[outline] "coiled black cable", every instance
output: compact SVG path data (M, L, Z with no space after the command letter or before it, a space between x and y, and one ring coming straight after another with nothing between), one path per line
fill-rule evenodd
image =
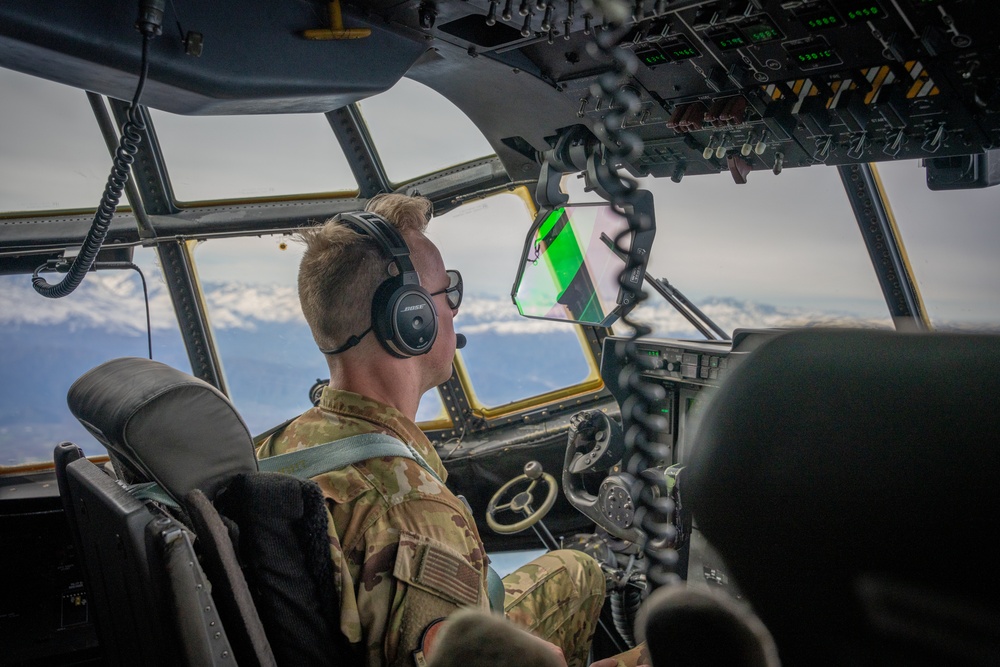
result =
M675 571L679 556L673 547L678 534L673 522L674 504L671 499L660 494L655 484L646 483L641 473L665 460L669 455L669 447L658 440L667 431L665 418L650 408L666 396L663 387L642 377L643 358L638 352L637 341L652 332L650 327L628 317L626 312L621 320L634 331L631 339L615 350L623 364L619 380L621 385L629 390L629 396L621 407L625 443L624 468L633 478L631 496L639 500L634 522L647 536L642 549L646 557L646 575L649 588L680 581ZM615 210L627 220L628 228L615 238L616 245L627 261L619 281L632 296L636 306L647 297L640 284L633 285L626 279L636 269L644 266L645 258L629 251L637 245L632 243L627 251L622 242L652 228L654 222L630 204L637 198L638 184L633 178L617 171L617 164L633 159L642 153L642 139L623 127L625 119L638 111L639 101L635 93L623 85L639 65L633 53L615 44L614 30L596 30L592 49L612 62L610 70L599 76L590 93L611 100L610 110L594 131L604 146L603 155L593 156L595 171L605 173L601 184Z
M623 589L612 592L610 596L612 619L616 630L626 642L630 648L636 645L634 633L635 622L642 600L642 591L627 584Z
M136 89L113 161L113 166L90 230L81 249L63 279L55 285L49 284L40 274L47 264L40 265L32 274L32 284L37 293L49 298L61 298L71 293L77 288L92 265L103 244L130 173L145 127L139 107L139 102L147 78L149 65L149 45L155 33L144 29L143 37L140 75Z

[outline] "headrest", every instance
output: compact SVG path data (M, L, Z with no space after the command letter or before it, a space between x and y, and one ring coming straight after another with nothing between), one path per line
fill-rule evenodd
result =
M1000 481L1000 336L927 333L911 334L866 330L806 330L779 335L749 355L705 406L691 448L686 492L695 523L719 553L734 579L774 635L785 663L838 664L836 659L868 642L863 651L898 641L900 645L923 645L919 654L939 657L957 650L996 650L1000 639L960 641L952 634L968 616L1000 622L1000 571L990 565L995 555L984 536L994 528Z
M755 667L778 667L780 663L774 641L767 629L748 605L722 592L677 585L666 585L654 590L642 604L636 616L635 628L637 641L646 643L653 667L673 665L696 666Z
M181 501L189 491L198 488L211 500L228 478L237 473L257 471L257 465L251 436L247 427L230 402L220 391L203 381L159 362L141 358L118 358L99 365L82 376L69 388L68 399L69 410L108 450L115 464L124 467L126 482L156 481L176 500Z

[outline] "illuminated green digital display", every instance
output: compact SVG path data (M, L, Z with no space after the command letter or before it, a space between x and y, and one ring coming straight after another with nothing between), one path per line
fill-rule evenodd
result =
M841 59L833 49L825 46L816 46L814 45L807 48L801 48L791 51L789 55L793 62L797 64L801 69L806 70L818 68L842 63Z
M652 67L669 62L669 58L662 52L658 49L654 48L650 48L637 52L636 55L641 62L647 66Z
M647 356L658 357L660 356L660 351L658 350L646 350L645 352Z
M693 58L702 54L684 38L681 38L665 45L659 45L659 48L671 59L677 61Z
M843 23L839 16L830 8L824 6L824 8L800 14L797 18L811 31L820 31L840 27Z
M742 25L740 28L743 34L751 43L758 44L781 39L784 37L780 30L773 25L770 21L763 20L756 22Z
M870 2L856 5L847 9L841 8L848 24L858 23L883 18L886 14L877 4Z
M711 42L719 49L725 51L749 45L742 35L734 31L728 31L716 34L710 37Z

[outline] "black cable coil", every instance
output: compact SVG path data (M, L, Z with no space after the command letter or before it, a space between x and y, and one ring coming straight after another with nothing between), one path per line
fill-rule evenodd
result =
M623 589L612 592L610 596L612 619L616 630L626 642L630 648L635 646L636 642L633 630L638 612L641 605L643 592L634 586L626 585Z
M139 102L148 73L149 61L149 47L153 34L143 33L141 68L139 80L128 114L128 119L123 126L119 144L114 157L111 171L91 227L81 249L63 279L55 285L48 283L40 274L48 265L40 265L32 274L32 284L37 293L50 298L60 298L74 292L92 266L103 244L130 173L130 169L135 159L145 126L139 106Z
M625 444L624 469L633 479L631 494L638 502L634 522L646 535L643 551L646 557L646 573L649 589L680 581L675 571L679 556L673 547L678 534L673 522L674 504L672 500L659 494L655 486L644 481L640 473L668 458L670 447L658 441L660 434L668 431L666 419L650 408L652 404L663 400L666 390L642 377L643 358L638 352L637 341L651 333L651 327L629 318L626 312L621 320L634 331L629 341L617 347L616 352L623 364L619 380L621 385L629 390L629 396L621 407ZM625 119L639 110L639 99L631 90L623 85L639 65L633 53L615 44L614 29L594 30L593 56L611 59L611 69L598 77L590 93L611 101L610 110L594 130L604 147L604 154L599 158L610 173L603 185L615 210L627 220L629 227L614 239L618 249L626 258L626 265L619 280L624 289L634 296L634 305L641 303L647 296L640 286L632 286L626 279L635 268L643 266L644 258L627 251L622 244L623 239L632 238L652 227L652 221L629 205L638 190L638 184L629 175L617 172L617 165L635 158L642 153L642 139L622 127Z

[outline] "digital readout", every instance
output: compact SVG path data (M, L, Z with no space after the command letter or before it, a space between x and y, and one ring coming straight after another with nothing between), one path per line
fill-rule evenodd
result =
M843 23L839 16L829 8L821 9L800 14L798 18L810 31L820 31L841 26Z
M671 59L675 61L681 61L702 55L686 38L681 37L672 41L667 44L661 44L657 46Z
M814 46L806 48L800 48L789 52L789 58L803 70L808 70L843 63L838 54L831 48L824 46Z
M775 40L780 40L785 36L773 24L765 20L752 23L741 25L740 29L745 37L752 43L759 44Z
M669 62L669 58L657 48L648 48L636 53L637 58L644 64L649 67L654 67Z
M842 8L843 13L848 24L853 24L883 18L886 14L876 3L863 3L847 9Z
M709 36L709 39L718 49L724 51L743 47L748 45L747 40L740 34L735 31L728 31Z

